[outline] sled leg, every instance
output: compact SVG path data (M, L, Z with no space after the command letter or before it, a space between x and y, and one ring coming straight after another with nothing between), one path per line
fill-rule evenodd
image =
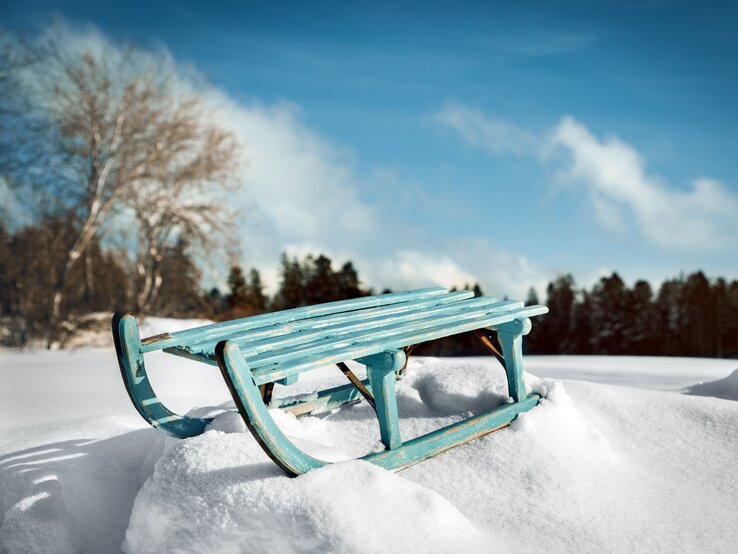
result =
M505 364L504 364L507 376L509 394L516 403L525 398L525 387L523 379L522 350L522 337L531 331L531 321L527 319L514 320L510 322L497 326L498 338L502 347Z
M371 384L376 406L376 412L379 423L381 439L387 449L399 448L402 444L400 433L395 387L396 371L403 367L405 360L405 353L400 350L391 352L385 352L357 360L357 361L366 365L368 378Z
M138 326L133 315L118 311L114 316L112 322L112 328L116 351L122 377L129 396L133 404L139 413L149 424L171 436L183 438L201 434L212 419L192 418L176 414L165 407L154 392L149 382L144 363Z
M262 399L259 389L254 383L252 373L240 352L238 346L227 341L222 341L216 346L215 354L218 365L239 411L250 432L271 459L290 475L300 475L312 469L322 467L327 463L303 452L288 439L275 423Z

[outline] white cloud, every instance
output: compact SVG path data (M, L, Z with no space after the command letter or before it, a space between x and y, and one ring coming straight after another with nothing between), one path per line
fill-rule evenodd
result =
M411 250L401 250L375 264L368 264L364 271L370 278L371 282L382 283L382 287L387 287L397 290L431 286L460 287L466 284L473 284L477 279L474 274L463 268L448 255L436 252L430 253Z
M463 240L455 240L432 252L418 250L404 249L375 263L369 263L359 258L357 266L361 270L361 274L368 276L371 283L379 287L387 287L397 290L430 286L461 287L479 282L485 294L501 297L524 298L530 285L536 287L539 291L545 288L548 276L524 257L512 252L500 249L482 238L468 238Z
M488 151L494 154L509 154L522 155L537 151L539 147L539 142L536 137L511 123L495 117L489 117L477 110L457 102L447 101L438 112L433 115L434 120L453 129L467 142L471 145Z
M257 103L241 104L217 89L208 93L209 102L216 107L215 118L233 132L243 147L238 178L240 187L229 195L227 208L236 213L234 224L244 264L263 268L274 277L267 280L273 288L276 284L276 264L282 251L295 249L295 245L311 245L313 253L339 251L347 244L353 244L358 249L380 228L374 208L360 198L358 181L353 172L351 154L337 147L307 127L301 117L300 109L292 103L282 102L271 105Z
M238 210L244 264L260 267L269 290L275 291L279 282L279 254L284 251L293 257L323 252L337 264L352 260L366 285L379 289L387 287L397 290L437 285L451 287L480 282L486 290L501 290L509 294L524 293L529 283L514 273L527 262L515 254L497 251L488 244L475 244L483 250L447 245L428 251L414 247L399 229L399 223L381 220L374 207L362 201L349 155L309 129L302 120L300 110L292 104L280 103L272 106L239 104L218 91L211 91L210 97L217 110L219 120L234 131L245 148L240 178L244 185L229 200L229 208Z
M566 154L565 175L574 182L580 183L588 189L600 221L607 228L624 228L624 214L629 214L633 225L651 242L661 247L677 249L735 248L738 235L738 200L721 182L712 179L701 178L694 180L688 190L679 190L669 186L657 177L646 173L644 160L633 147L613 137L601 141L594 137L583 124L568 116L563 118L552 135L552 143L563 148Z
M300 109L292 103L283 102L269 106L259 104L241 105L219 92L214 91L211 95L218 107L218 116L223 126L231 129L244 147L240 178L243 184L243 198L253 204L249 208L259 211L271 221L279 234L289 240L315 241L337 233L352 235L366 232L375 221L374 212L359 199L357 183L351 169L349 156L306 127L300 117Z
M530 286L534 286L539 292L544 290L551 275L520 254L500 248L485 238L469 238L462 240L457 240L448 245L449 250L453 252L455 257L463 266L471 268L476 275L485 293L500 297L507 296L511 298L524 299Z
M436 121L455 130L463 140L476 147L497 155L504 154L527 155L563 168L563 177L585 188L594 214L601 225L612 232L623 233L633 230L658 247L679 250L734 249L738 246L738 198L719 181L704 177L695 179L687 190L681 190L646 172L644 159L633 147L614 137L601 140L591 134L585 125L566 115L548 137L537 137L513 124L458 103L447 103L433 116Z

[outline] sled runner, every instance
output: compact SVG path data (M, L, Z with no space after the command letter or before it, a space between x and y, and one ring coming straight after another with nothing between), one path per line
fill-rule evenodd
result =
M120 368L128 394L139 413L153 426L170 435L183 438L201 434L211 420L174 414L161 403L148 382L143 354L158 350L218 366L246 426L273 461L290 474L297 475L327 464L297 448L274 423L268 408L282 408L298 415L366 399L375 410L384 449L361 458L395 471L508 425L520 413L535 407L540 397L535 394L526 395L522 375L522 337L531 330L530 317L548 312L546 306L525 306L520 302L475 296L469 291L449 291L441 287L357 298L276 312L141 339L135 317L120 311L113 316L112 328ZM511 403L404 442L400 435L395 385L397 375L405 366L407 353L415 344L470 331L504 363ZM271 398L274 384L293 384L301 373L336 363L351 383L295 398ZM366 366L367 379L359 380L343 362L352 360ZM490 332L496 332L502 352L495 347Z

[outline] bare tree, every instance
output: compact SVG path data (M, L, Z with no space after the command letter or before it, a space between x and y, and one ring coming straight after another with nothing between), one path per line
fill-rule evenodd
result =
M228 183L237 146L231 135L208 122L201 95L178 79L167 59L134 51L72 52L52 43L38 53L39 62L25 82L36 109L46 123L47 148L33 152L34 162L22 166L23 178L45 189L53 207L75 221L75 235L54 283L49 318L49 344L53 341L60 322L70 275L112 213L126 204L132 207L140 229L136 267L139 279L138 299L141 307L157 293L161 247L178 231L196 234L195 240L205 239L205 228L216 223L208 212L212 207L209 192ZM18 151L18 158L28 159L28 151ZM37 176L54 174L53 182Z
M162 261L165 247L178 235L186 237L188 245L201 247L200 251L205 252L214 246L214 237L220 235L223 228L224 216L228 211L223 198L218 206L212 191L229 182L234 166L234 151L236 147L230 134L214 128L201 128L195 104L189 104L172 115L181 122L167 126L167 153L158 160L163 169L157 178L137 180L127 191L126 203L132 208L138 223L137 249L135 262L137 278L135 296L136 310L140 311L155 304L162 282Z

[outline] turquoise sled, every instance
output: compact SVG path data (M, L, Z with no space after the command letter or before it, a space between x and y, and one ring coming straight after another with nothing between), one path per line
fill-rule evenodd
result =
M112 329L121 373L129 396L141 416L155 428L180 439L201 434L211 420L176 414L165 407L152 389L146 373L144 354L158 350L219 367L234 401L249 430L273 461L291 475L298 475L330 463L307 454L292 443L276 425L268 409L282 408L298 415L366 399L375 409L384 450L367 454L362 459L395 471L504 427L540 401L537 394L526 395L523 379L522 339L531 329L530 317L548 312L545 306L524 306L522 302L475 296L469 291L449 291L443 287L364 297L275 312L141 339L135 317L122 311L113 316ZM419 437L403 441L400 434L395 382L415 344L471 331L502 361L512 402ZM327 389L307 397L272 399L273 384L293 384L300 374L332 364L336 364L351 381L346 385ZM367 379L359 380L344 363L352 360L366 366ZM495 347L492 332L496 332L501 349Z

